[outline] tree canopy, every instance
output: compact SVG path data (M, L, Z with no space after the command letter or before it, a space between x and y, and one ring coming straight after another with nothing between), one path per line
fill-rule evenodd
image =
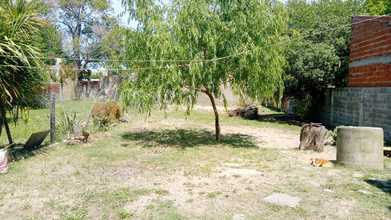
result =
M303 102L299 105L306 106L300 113L303 116L307 116L312 113L313 100L321 101L325 93L328 86L344 86L346 82L346 75L348 71L349 61L349 44L351 32L351 17L355 15L360 15L365 14L366 10L364 6L365 1L359 0L320 0L316 1L294 0L290 0L286 3L289 14L289 43L287 47L286 55L288 62L285 71L284 78L286 91L285 96L292 96Z
M117 20L112 16L110 2L109 0L53 0L51 4L48 4L54 21L60 28L63 34L65 45L66 62L73 63L77 71L73 71L74 75L72 78L75 80L74 87L74 92L75 98L79 98L78 79L84 75L80 72L88 72L87 69L93 67L105 65L104 64L110 54L108 53L104 44L104 40L107 34L111 32L112 28L117 25Z
M256 0L238 1L204 0L197 1L185 0L175 0L167 4L161 4L156 1L127 1L130 14L138 23L137 30L129 34L127 41L129 47L127 51L128 59L139 60L147 60L151 62L131 62L127 64L135 70L135 80L128 80L122 87L122 99L126 105L135 107L141 111L150 111L155 104L162 108L166 108L170 104L184 104L190 112L200 92L206 94L210 99L215 113L216 139L220 138L220 130L218 113L215 103L215 98L222 96L221 90L223 86L231 86L237 91L254 99L260 99L272 96L282 89L282 74L285 61L283 53L284 34L286 30L286 15L282 5L274 1L260 1Z
M389 0L367 0L365 5L369 13L369 14L374 15L386 15L386 14L390 15L391 11L391 1Z

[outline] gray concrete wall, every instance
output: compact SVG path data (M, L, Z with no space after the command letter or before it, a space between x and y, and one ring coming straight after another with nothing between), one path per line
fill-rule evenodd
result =
M384 136L386 141L391 141L391 87L354 87L350 88L342 88L331 90L325 101L322 112L321 119L322 122L330 126L338 126L342 125L351 126L359 126L380 127L384 129Z

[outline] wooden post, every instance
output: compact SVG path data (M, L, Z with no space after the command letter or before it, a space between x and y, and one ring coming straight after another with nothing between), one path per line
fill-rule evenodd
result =
M6 112L4 108L2 107L0 107L0 111L2 122L5 128L7 135L9 143L9 144L13 144L12 134L11 134L8 123L6 117Z
M1 137L3 126L3 122L2 115L0 112L0 137Z
M55 110L55 104L56 100L54 92L50 91L50 142L51 144L55 143L55 131L56 127Z
M11 132L6 118L4 116L3 120L5 128L9 142L10 145L14 143L13 141Z

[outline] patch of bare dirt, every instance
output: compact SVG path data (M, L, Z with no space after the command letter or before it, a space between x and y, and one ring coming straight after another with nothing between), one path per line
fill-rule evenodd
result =
M124 209L128 211L134 216L140 216L147 208L153 201L157 199L157 196L154 194L150 194L152 195L148 195L142 196L136 200L129 203L124 206Z
M81 200L80 196L89 193L109 192L120 188L139 189L156 189L168 191L164 194L152 193L143 195L123 205L123 208L131 213L133 218L140 219L150 206L158 201L170 201L180 214L189 218L227 218L244 219L262 216L267 219L275 218L278 213L286 218L329 218L348 219L359 206L354 199L349 199L339 191L338 183L360 184L359 180L351 181L352 178L361 179L365 174L357 174L335 168L315 168L310 165L310 158L335 160L336 152L335 147L326 146L324 152L300 151L297 148L299 144L299 133L291 130L268 127L261 127L222 125L223 134L242 134L252 136L260 149L276 151L277 158L269 160L261 157L240 158L236 154L221 161L212 160L207 162L214 163L209 172L200 174L190 174L188 167L178 166L167 169L145 163L146 160L168 154L176 150L157 146L136 151L141 154L133 154L121 161L97 162L86 164L81 162L83 158L77 154L60 157L46 157L34 158L36 163L26 168L30 175L25 179L18 181L18 187L10 184L11 190L2 189L0 210L9 213L16 213L26 206L21 215L17 215L14 219L22 219L28 216L44 216L48 218L59 217L58 208L78 206ZM213 131L213 125L197 124L197 127L183 119L161 119L146 123L132 122L122 128L125 132L133 131L163 129L205 129ZM282 193L301 198L300 205L296 209L272 207L262 200L273 193ZM198 161L196 155L194 161L188 161L193 166L201 166L204 161ZM121 140L118 147L133 147L127 141ZM91 212L100 213L99 204L94 204ZM368 188L366 192L358 194L365 196L373 196ZM107 216L116 220L115 210ZM119 138L108 134L98 138Z

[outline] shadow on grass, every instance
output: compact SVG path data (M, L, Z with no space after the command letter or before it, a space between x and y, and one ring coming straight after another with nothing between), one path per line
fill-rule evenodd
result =
M284 124L292 125L301 126L304 124L309 122L309 121L301 119L300 117L292 114L285 114L277 113L275 114L270 114L258 115L257 119L256 120L264 122L270 122Z
M147 131L149 130L134 132L130 132L122 134L122 138L127 140L136 141L140 142L145 147L152 147L156 145L165 145L171 147L184 148L188 148L206 145L216 145L221 144L229 146L236 148L253 148L257 147L252 136L245 135L239 134L234 134L222 135L220 141L216 141L214 138L214 133L206 130L178 129L165 129L161 130Z
M391 194L391 179L387 180L370 179L366 179L365 182L367 182L369 184L378 188L384 192ZM391 208L390 206L389 208Z
M30 149L22 148L14 148L10 150L10 155L12 160L15 161L16 161L29 158L34 156L37 155L47 154L48 150L48 148L45 148L49 145L42 145L38 147Z

